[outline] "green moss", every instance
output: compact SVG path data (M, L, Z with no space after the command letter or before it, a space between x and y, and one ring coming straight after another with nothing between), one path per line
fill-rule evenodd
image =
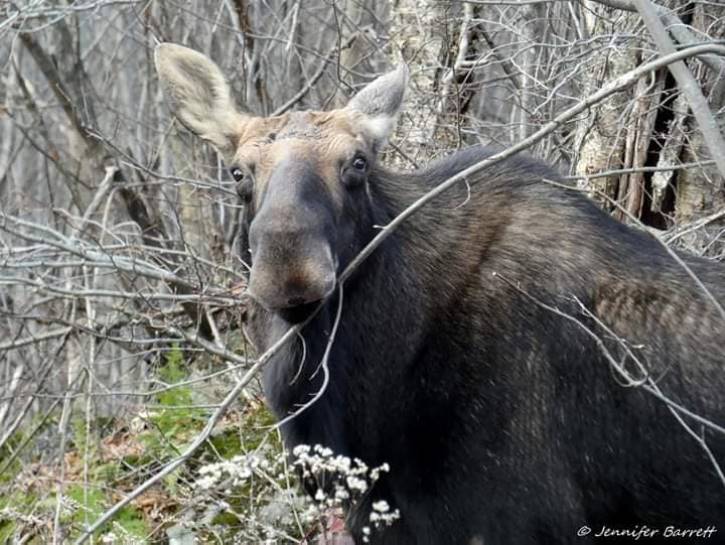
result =
M89 485L85 493L82 485L73 485L68 488L65 495L74 502L78 506L71 511L70 521L79 525L83 525L87 521L92 521L97 519L104 511L106 507L106 499L104 493L100 490Z
M191 407L194 403L192 387L188 385L173 386L188 379L188 374L183 358L183 353L177 346L167 353L165 363L159 370L159 376L162 381L172 387L159 393L157 397L159 408L152 411L150 419L156 429L157 435L144 437L149 447L158 454L170 450L172 455L176 455L199 430L204 424L209 413L208 409L196 409Z
M11 543L13 542L12 538L16 530L16 526L14 522L8 519L0 519L0 543Z
M75 485L68 488L66 495L78 506L71 511L70 519L63 522L72 522L74 527L79 531L87 521L92 522L100 517L111 504L112 502L101 489L89 487L85 494L83 487L79 485ZM149 532L149 526L144 520L142 512L131 506L126 506L121 509L112 522L99 529L94 535L98 536L110 531L120 535L122 543L132 541L142 541Z
M127 535L140 539L144 539L149 533L149 527L143 517L143 513L132 507L126 505L118 514L115 520L116 525L122 529Z
M241 441L239 432L235 429L230 429L214 435L209 439L215 451L223 458L230 458L241 452Z
M41 433L47 426L58 424L50 415L54 413L47 413L43 415L38 415L32 418L30 422L17 430L10 436L0 450L0 484L13 483L18 472L22 471L24 465L21 461L20 457L14 455L19 451L28 450L32 452L34 458L39 457L44 452L32 450L32 441L34 437ZM25 464L28 461L26 457Z
M12 491L6 495L0 496L0 511L7 508L8 509L20 512L25 512L30 510L36 506L40 500L38 496L35 492L24 489Z
M121 471L119 466L116 462L100 463L100 460L98 464L94 464L90 469L91 478L100 482L109 482L114 480L119 477Z
M231 527L238 526L240 523L239 518L232 512L227 510L220 513L215 516L212 520L212 525L217 526Z
M35 493L23 490L11 492L9 494L0 496L0 512L7 508L12 513L31 513L37 508L38 498ZM10 513L7 515L0 515L0 543L13 543L15 535L19 528L18 523Z

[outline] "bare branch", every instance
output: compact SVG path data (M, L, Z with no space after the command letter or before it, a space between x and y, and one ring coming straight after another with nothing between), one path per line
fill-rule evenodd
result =
M698 122L706 143L710 150L712 158L716 163L721 175L725 181L725 156L722 152L725 148L725 140L702 92L699 85L683 61L679 61L668 64L669 69L676 79L683 93L687 96L694 115ZM633 0L649 31L662 54L669 56L677 51L660 20L656 11L649 0Z

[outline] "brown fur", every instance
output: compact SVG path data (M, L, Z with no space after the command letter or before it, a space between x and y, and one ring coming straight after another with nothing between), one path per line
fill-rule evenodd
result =
M333 279L385 224L432 187L491 155L485 147L462 150L420 172L391 172L374 163L399 106L407 74L400 69L369 84L343 109L328 113L302 112L271 119L243 118L232 142L214 143L228 152L226 160L254 177L254 192L244 225L252 255L251 296L246 332L263 352L328 296L319 313L272 357L264 372L265 394L279 419L297 413L282 428L287 446L319 443L372 465L390 463L391 469L348 514L348 524L359 542L373 501L383 498L401 511L402 520L371 535L374 545L441 545L480 541L491 544L593 543L593 536L576 536L579 527L632 527L636 525L725 528L725 492L708 454L672 415L667 404L647 390L621 379L605 352L637 379L653 379L668 398L721 426L725 415L725 321L717 308L665 249L648 235L619 224L576 192L542 182L557 176L539 162L520 156L490 167L433 199L401 225L345 283L341 317L334 341L329 345L341 292L327 292ZM215 89L221 76L212 62L173 46L158 57L172 89ZM219 105L216 93L198 92L176 97L186 106L176 111L193 130L219 140L230 105ZM725 304L725 273L721 265L694 258L684 258L720 304ZM725 459L725 436L685 416L721 466ZM202 110L221 121L216 130L194 115ZM370 166L357 174L350 161L361 154ZM199 74L210 80L189 84ZM188 59L203 65L189 70Z
M331 195L339 205L341 198L338 180L339 170L338 166L341 162L350 158L359 150L370 151L363 129L354 130L356 114L343 110L329 112L296 112L272 118L247 118L241 126L236 140L237 148L229 162L245 169L254 175L256 202L257 207L263 195L271 173L284 158L289 156L304 157L311 161L315 170L321 174Z

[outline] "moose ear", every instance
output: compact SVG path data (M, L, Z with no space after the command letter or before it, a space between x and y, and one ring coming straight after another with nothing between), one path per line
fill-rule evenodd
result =
M374 147L378 149L383 147L395 127L396 119L402 105L408 81L408 67L404 64L400 64L395 70L379 77L365 87L350 100L346 109L363 115L363 123L368 134L372 138Z
M230 96L230 89L219 67L205 55L191 49L171 43L162 43L155 48L155 65L166 95L171 101L177 117L187 128L216 147L225 156L233 153L236 145L235 137L240 131L245 117L238 112Z

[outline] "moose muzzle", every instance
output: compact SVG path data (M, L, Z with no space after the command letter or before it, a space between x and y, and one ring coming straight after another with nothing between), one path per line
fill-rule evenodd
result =
M333 248L334 230L331 219L334 215L330 202L325 202L322 181L307 168L300 168L299 164L283 164L276 169L269 182L265 197L258 213L250 226L249 239L252 256L252 266L249 284L249 294L269 310L278 312L291 321L302 318L304 312L289 312L295 309L308 309L327 297L334 290L336 278L336 266Z
M298 307L321 301L333 291L335 284L335 267L329 246L323 245L315 247L309 244L300 244L300 238L307 238L296 233L279 233L272 235L262 236L256 256L253 249L253 265L251 271L248 293L268 310L277 311Z

